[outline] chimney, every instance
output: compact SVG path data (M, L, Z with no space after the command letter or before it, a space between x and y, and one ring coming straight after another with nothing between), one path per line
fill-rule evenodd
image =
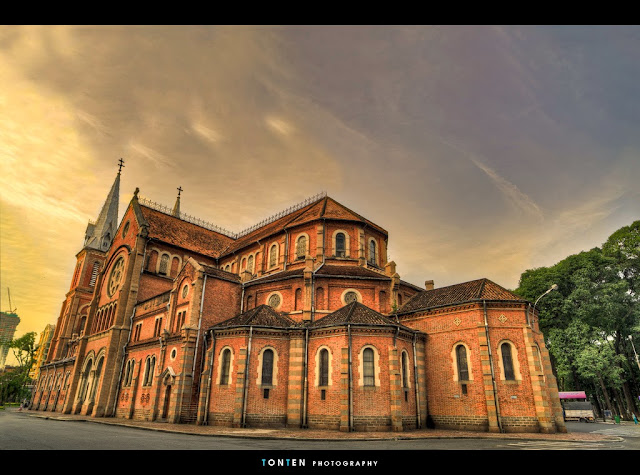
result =
M426 290L433 290L434 288L434 281L432 280L429 280L425 281L425 286Z

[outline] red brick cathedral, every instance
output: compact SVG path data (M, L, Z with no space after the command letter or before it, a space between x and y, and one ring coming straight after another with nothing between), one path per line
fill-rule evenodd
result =
M70 414L242 427L278 427L321 428L344 431L396 431L443 428L498 432L566 432L556 384L532 305L488 279L482 279L436 289L430 280L422 288L402 280L387 256L388 231L322 194L284 211L241 233L231 233L180 212L180 193L172 210L139 197L137 188L120 222L118 218L119 171L97 220L89 223L68 292L62 306L48 356L41 368L31 404L32 409Z

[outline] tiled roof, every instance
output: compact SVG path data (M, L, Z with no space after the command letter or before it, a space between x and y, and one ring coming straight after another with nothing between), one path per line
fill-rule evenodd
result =
M216 258L229 254L254 243L259 240L278 233L284 229L314 221L321 218L328 219L358 221L364 223L386 235L387 231L337 202L331 198L325 196L313 202L261 226L237 239L179 218L156 209L142 202L138 203L144 219L149 223L149 236L176 246L189 249L200 254Z
M314 221L322 218L329 219L357 221L362 222L386 235L387 231L377 225L354 212L329 197L323 197L317 201L297 210L261 227L250 233L239 238L234 242L229 244L228 248L224 250L224 254L228 254L269 236L278 233L284 229Z
M399 314L435 307L451 305L470 301L487 300L523 301L522 298L487 279L485 278L468 282L430 290L424 290L415 295L395 313Z
M246 284L260 284L277 281L285 279L292 277L303 277L304 268L299 268L297 269L275 272L271 274L259 277L247 282Z
M356 301L349 304L341 308L310 324L310 328L315 328L329 326L335 326L351 324L360 325L378 325L399 326L409 331L415 331L397 323L397 322Z
M361 277L372 278L376 278L390 280L390 277L358 265L323 265L317 270L316 275L327 276Z
M181 248L186 248L203 255L215 258L219 256L224 249L234 240L229 237L221 234L161 212L140 204L140 208L144 217L149 224L149 237L154 238Z
M216 268L212 266L201 264L203 268L205 273L209 275L219 277L223 279L231 280L236 282L240 282L240 276L236 274Z
M213 326L212 329L229 328L239 326L255 326L272 327L289 328L297 325L295 321L286 316L275 311L272 307L263 304Z

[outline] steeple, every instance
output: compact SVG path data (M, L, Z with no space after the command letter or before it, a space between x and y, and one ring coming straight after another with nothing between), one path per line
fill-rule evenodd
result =
M85 247L105 251L110 247L118 225L118 215L119 193L121 171L124 162L121 158L119 161L119 170L102 208L95 223L89 222L85 236Z
M178 187L177 190L178 190L178 194L174 207L172 211L172 215L179 218L180 216L180 195L181 191L183 191L181 187Z

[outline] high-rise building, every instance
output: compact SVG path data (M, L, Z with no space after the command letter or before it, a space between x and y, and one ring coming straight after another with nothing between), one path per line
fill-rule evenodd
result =
M16 329L20 321L20 319L17 314L10 311L2 311L0 314L0 369L4 369L6 364L7 357L9 353L9 343L13 340Z

